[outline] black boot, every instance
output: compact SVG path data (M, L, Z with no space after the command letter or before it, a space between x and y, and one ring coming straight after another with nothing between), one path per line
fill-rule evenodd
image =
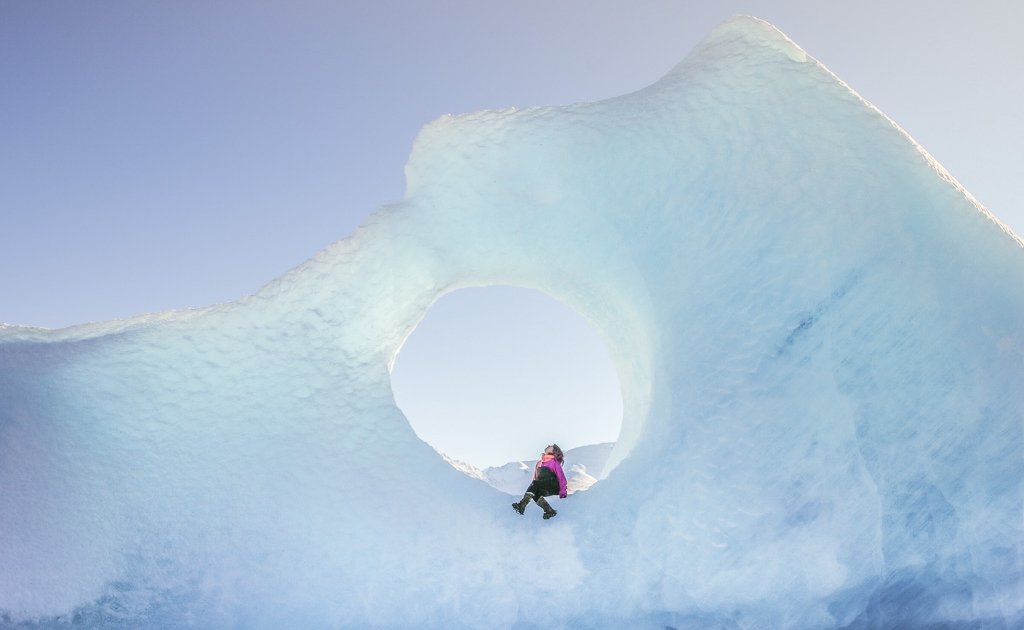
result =
M534 497L533 493L527 492L519 502L512 503L513 509L517 511L520 515L524 514L525 508Z
M544 497L538 497L535 499L537 503L544 511L543 517L545 520L554 517L557 513L557 511L553 509Z

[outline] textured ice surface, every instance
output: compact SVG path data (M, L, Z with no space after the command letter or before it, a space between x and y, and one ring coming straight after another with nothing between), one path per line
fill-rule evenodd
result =
M408 163L408 197L372 215L366 226L248 298L223 306L54 331L6 328L0 337L0 623L49 626L69 621L96 627L507 627L514 625L672 627L1020 627L1024 622L1024 474L1024 249L906 134L768 24L743 17L720 26L663 80L634 94L596 103L442 117L422 130ZM624 388L623 430L604 482L563 502L553 522L513 514L507 496L456 471L416 436L393 402L387 368L403 340L438 296L460 287L492 283L538 288L581 312L603 332Z

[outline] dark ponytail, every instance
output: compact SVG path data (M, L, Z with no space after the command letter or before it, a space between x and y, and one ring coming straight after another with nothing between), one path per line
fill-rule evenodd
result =
M564 455L562 449L556 444L552 444L551 447L556 460L558 461L560 465L564 464Z

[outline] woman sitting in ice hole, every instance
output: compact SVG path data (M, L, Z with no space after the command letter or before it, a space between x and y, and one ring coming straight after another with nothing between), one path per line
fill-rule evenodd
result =
M556 443L546 447L542 453L541 458L535 466L532 482L521 500L511 505L521 516L532 498L543 510L543 519L553 518L557 513L544 498L557 494L563 499L567 497L566 480L562 467L564 460L563 452Z

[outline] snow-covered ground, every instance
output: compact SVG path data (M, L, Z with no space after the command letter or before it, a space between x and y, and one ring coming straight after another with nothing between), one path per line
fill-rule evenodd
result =
M528 627L649 628L1016 628L1024 623L1024 247L900 129L769 24L739 17L719 27L662 80L636 93L596 103L446 116L422 129L407 166L407 198L372 215L367 225L246 299L223 305L53 331L0 327L0 625L8 627L182 628ZM457 471L416 435L393 401L388 370L404 339L439 296L462 287L495 284L538 288L580 312L599 330L617 367L623 394L622 431L595 486L559 502L557 519L515 515L507 494Z

